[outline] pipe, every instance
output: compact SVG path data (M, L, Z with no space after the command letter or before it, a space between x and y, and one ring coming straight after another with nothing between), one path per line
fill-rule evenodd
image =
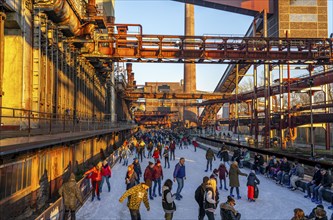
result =
M6 17L6 14L1 12L0 13L0 107L2 107L3 86L3 84L4 65L3 65L4 63L4 25ZM2 109L0 109L0 127L1 125L2 113Z
M126 70L127 74L128 84L129 87L133 87L134 77L134 73L132 73L132 63L126 63Z
M38 4L38 8L40 9L49 15L49 19L53 22L60 25L65 26L67 26L71 34L75 36L79 36L92 33L92 32L87 33L87 31L93 31L92 25L94 26L93 24L84 24L83 26L75 13L66 0L54 0L56 1L52 4L50 1L47 3ZM88 25L87 29L86 27Z

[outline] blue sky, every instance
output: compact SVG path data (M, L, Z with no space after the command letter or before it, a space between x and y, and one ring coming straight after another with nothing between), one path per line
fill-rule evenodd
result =
M168 0L116 0L115 7L115 11L116 23L130 23L141 24L143 27L143 34L155 34L178 35L184 35L184 4ZM208 8L195 6L195 35L209 35L213 34L224 35L244 35L252 21L252 17ZM154 82L179 82L183 77L183 64L147 64L133 63L133 70L135 73L135 79L138 85L143 85L145 81ZM221 77L227 65L217 64L196 64L197 74L197 90L213 91ZM329 33L333 33L333 0L328 0L329 26Z

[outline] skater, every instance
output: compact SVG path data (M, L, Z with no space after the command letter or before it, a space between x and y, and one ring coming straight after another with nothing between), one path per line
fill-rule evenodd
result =
M220 185L219 189L222 190L223 186L222 183L222 179L224 183L224 189L228 191L228 189L226 183L226 177L228 177L229 173L227 169L223 163L221 163L218 169L219 173Z
M227 197L227 202L222 204L221 204L220 208L220 212L221 218L223 220L240 220L241 216L241 215L237 210L236 211L234 207L236 204L234 198L230 196Z
M165 214L165 216L164 216L166 220L172 220L173 216L173 214L176 210L176 206L174 201L176 196L174 193L174 196L171 192L173 183L172 180L168 179L167 179L164 184L162 189L163 191L162 202L162 206L164 210Z
M256 177L255 172L256 171L252 170L247 179L248 195L248 201L253 202L255 202L254 195L255 197L255 189L260 183L259 179Z
M192 142L192 145L194 146L194 150L196 153L197 150L198 145L199 147L198 141L197 143L194 139Z
M177 179L178 188L177 186L176 199L179 200L184 197L180 194L183 188L184 184L184 180L186 180L185 162L185 158L181 157L183 158L180 158L179 163L176 164L173 175L174 179L174 183Z
M146 158L144 151L145 147L145 143L142 139L141 141L138 148L138 154L139 160L141 157L141 163L143 161L143 157Z
M140 210L139 210L142 200L147 209L147 211L150 211L149 200L148 202L147 193L147 189L150 187L145 183L141 183L137 185L128 190L123 194L119 200L120 204L121 203L125 200L125 198L129 197L129 200L127 204L128 207L131 215L131 220L141 220Z
M137 175L137 181L136 185L137 184L140 182L140 178L142 174L141 168L138 158L134 158L133 164L134 166L134 170Z
M102 192L103 185L106 180L106 182L108 187L108 191L109 193L111 189L110 184L110 180L112 172L110 167L107 161L105 160L104 159L103 164L101 170L102 180L100 186L100 192Z
M208 172L208 169L209 167L211 172L212 170L212 162L214 158L214 162L216 160L215 155L211 148L208 148L207 152L206 153L206 157L207 163L205 172Z
M206 190L206 186L209 179L209 177L205 176L204 178L203 176L203 181L201 185L199 186L198 187L195 192L195 199L199 206L199 211L198 220L203 220L206 214L205 212L204 203L204 195Z
M224 163L229 165L229 153L226 147L224 146L221 148L223 149L221 153L221 160L222 158Z
M123 164L123 166L128 166L128 160L130 156L131 152L129 148L126 146L122 151L122 157L124 161Z
M102 179L101 171L102 163L103 162L99 162L96 166L89 170L85 172L83 176L91 179L91 183L93 188L92 192L92 196L91 201L93 201L95 197L95 192L97 195L97 199L100 200L100 197L99 186Z
M236 186L237 198L237 199L241 199L241 197L239 193L239 185L240 187L239 180L239 175L246 176L247 178L247 174L243 173L239 170L237 161L234 161L231 165L229 172L229 186L231 187L230 190L230 196L234 197L233 192L233 190Z
M145 170L144 175L144 179L145 183L149 186L149 196L150 200L153 200L152 191L152 185L154 173L154 163L150 161L149 162L149 163Z
M165 160L165 165L164 167L165 169L168 163L168 168L170 168L169 155L169 150L168 146L166 146L163 153L163 156Z
M160 154L160 153L157 147L156 147L153 153L153 157L155 162L157 161L158 158L159 160Z
M210 178L207 183L205 193L204 200L204 204L205 212L208 218L208 220L214 220L214 213L216 209L218 202L216 201L218 201L216 193L216 179L214 178Z
M68 218L69 211L71 215L71 220L75 220L76 216L75 215L77 200L79 200L80 204L83 205L83 200L82 196L81 191L76 182L74 173L71 173L68 182L64 183L60 188L59 190L59 194L63 199L64 204L65 208L65 213L63 217L64 220Z
M152 157L152 150L154 149L154 145L152 141L150 141L147 147L148 155L148 159Z
M136 185L136 184L138 181L138 177L135 171L134 170L134 165L132 164L128 166L126 177L125 176L126 190L127 190L131 188Z
M156 188L158 184L158 190L159 196L162 196L161 189L161 182L163 179L163 171L162 169L160 160L157 160L157 161L154 167L153 168L154 172L153 170L153 178L154 182L153 195L155 197L157 197L156 192Z
M174 140L173 139L170 145L170 160L175 160L175 154L176 144Z

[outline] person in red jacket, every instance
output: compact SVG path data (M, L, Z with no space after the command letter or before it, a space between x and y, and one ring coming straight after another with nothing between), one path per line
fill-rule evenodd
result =
M149 165L146 168L144 174L144 180L147 186L148 185L149 187L149 196L151 200L153 200L152 193L152 183L154 175L154 163L149 161Z
M158 149L159 148L155 148L154 152L153 153L153 157L155 161L155 162L159 159L160 153Z
M223 163L221 163L218 169L219 174L218 174L220 181L220 185L219 189L222 189L222 179L224 182L224 189L227 190L228 190L226 183L226 177L228 177L228 173L229 175L228 171Z
M103 165L101 169L102 180L100 186L99 191L102 192L102 188L103 188L104 181L106 181L108 187L108 191L109 193L111 189L110 184L110 180L109 180L111 177L111 169L107 161L105 159L103 162Z
M97 195L97 199L100 200L100 197L99 186L102 179L101 171L102 163L103 162L99 162L96 166L84 173L84 177L90 178L91 180L92 185L93 189L92 193L92 197L91 201L93 201L95 196L95 192Z
M175 160L175 154L176 144L174 140L172 140L172 142L170 144L170 160Z
M159 196L162 196L161 189L161 180L163 180L163 171L162 169L160 160L158 159L154 167L153 180L154 180L153 195L154 197L158 196L156 194L156 187L158 184L158 188Z

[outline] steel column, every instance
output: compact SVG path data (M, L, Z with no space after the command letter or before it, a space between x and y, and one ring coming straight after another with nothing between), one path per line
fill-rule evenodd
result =
M282 129L283 125L284 117L284 101L283 84L283 65L279 65L279 89L280 107L280 142L280 148L282 149L286 149L286 145L284 139L285 141L284 134L284 129Z
M5 13L1 12L0 13L0 107L2 107L3 86L3 82L4 66L4 25L6 17ZM0 110L0 125L1 127L2 119L2 110Z
M265 101L265 124L264 135L265 141L264 146L265 148L269 148L270 146L270 117L271 111L270 106L271 108L270 97L270 68L269 64L265 64L264 67L264 89L265 97L264 95ZM267 37L268 33L267 20L267 13L265 9L263 13L264 21L264 29L263 27L264 33L264 37Z
M116 97L115 86L115 79L114 64L116 63L112 63L110 75L111 84L110 87L110 96L111 94L110 105L111 123L116 123L116 104L115 101L116 103L115 95ZM133 80L131 84L132 86L133 84Z

